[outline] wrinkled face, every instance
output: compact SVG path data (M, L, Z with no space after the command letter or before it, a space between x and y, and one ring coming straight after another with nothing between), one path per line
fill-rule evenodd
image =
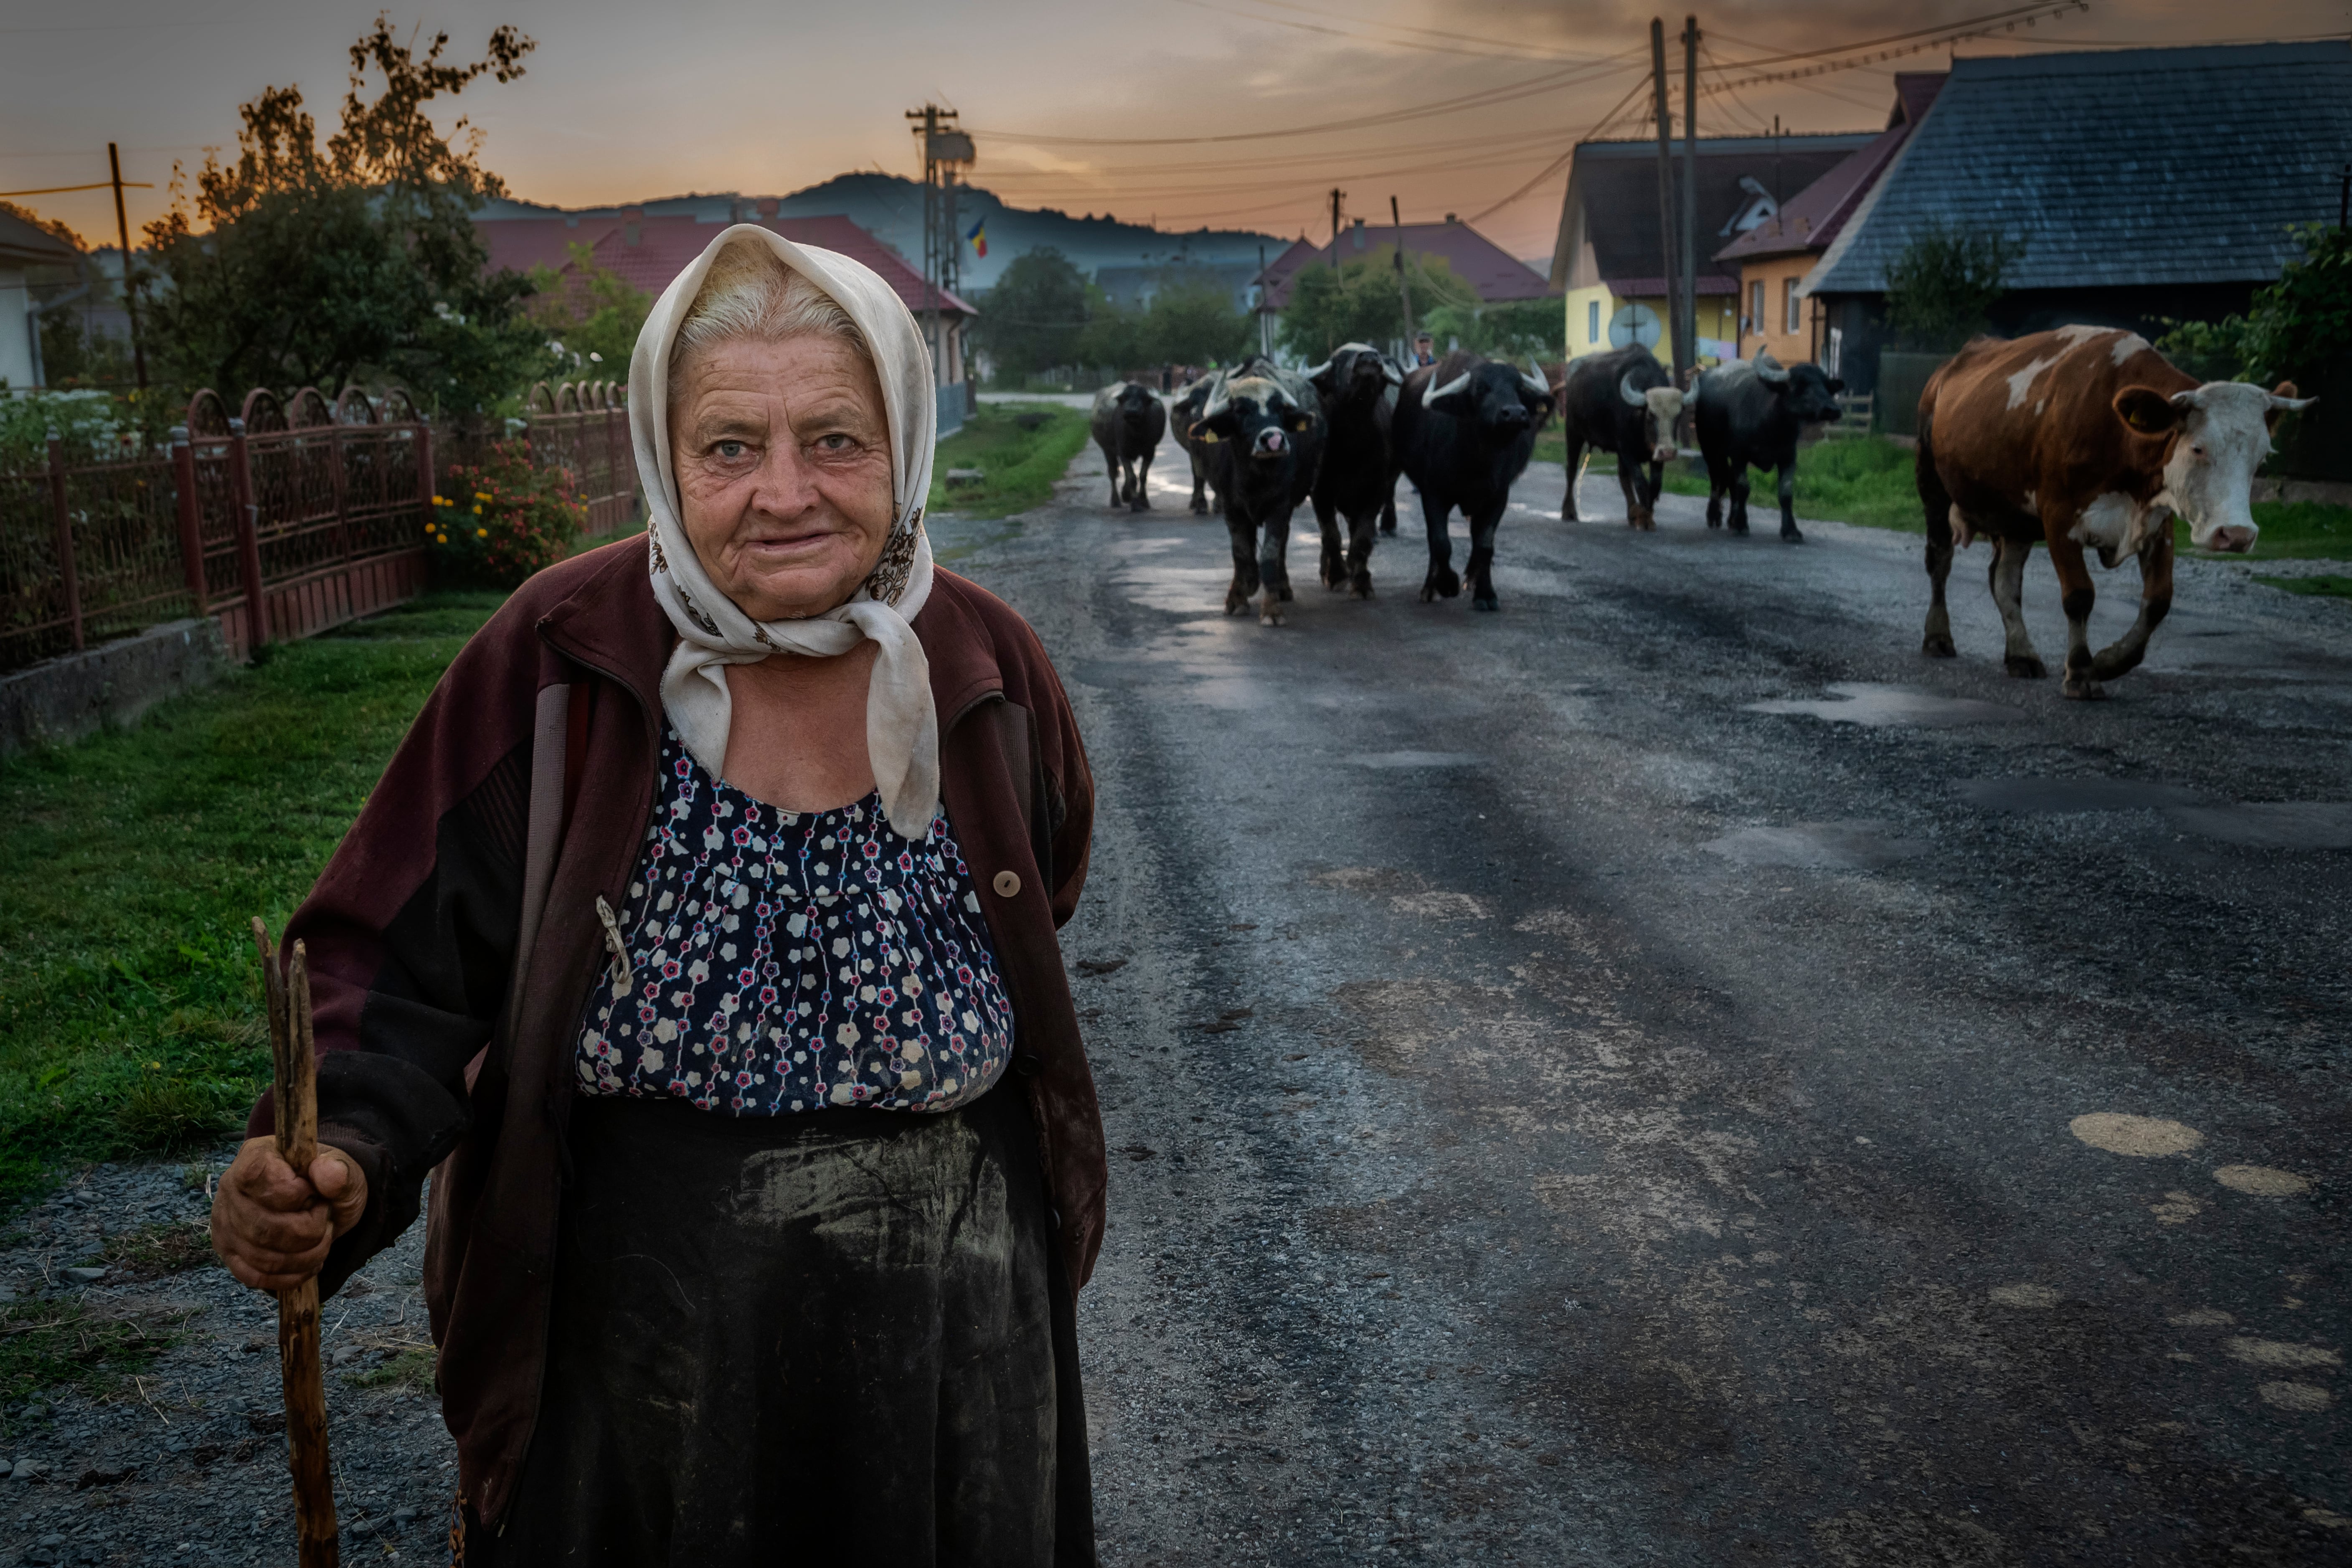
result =
M2259 466L2271 450L2269 420L2273 416L2273 395L2256 385L2232 383L2211 383L2168 400L2177 422L2164 468L2164 489L2158 498L2188 521L2196 547L2236 552L2251 552L2260 532L2250 509L2252 484Z
M1227 384L1221 406L1202 419L1196 428L1203 438L1237 444L1250 458L1262 460L1280 459L1293 449L1293 437L1312 426L1312 418L1296 405L1277 384L1257 377Z
M1671 386L1647 388L1643 394L1644 405L1644 439L1650 449L1652 462L1662 463L1673 460L1678 451L1675 432L1684 406L1685 397L1682 392Z
M812 616L845 603L875 570L895 518L888 429L879 379L862 348L837 337L811 334L773 342L727 341L696 353L683 367L668 412L670 442L685 532L706 573L746 614L761 621Z

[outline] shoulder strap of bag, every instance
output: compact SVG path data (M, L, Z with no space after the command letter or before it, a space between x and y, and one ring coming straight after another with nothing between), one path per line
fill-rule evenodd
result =
M562 836L576 801L584 759L591 683L582 680L541 687L535 708L520 909L509 987L497 1038L509 1037L516 1024L530 961L543 920ZM467 1065L466 1080L469 1090L480 1073L488 1046Z

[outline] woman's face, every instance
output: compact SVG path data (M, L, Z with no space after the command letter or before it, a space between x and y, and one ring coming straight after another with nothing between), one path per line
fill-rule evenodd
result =
M895 518L888 433L878 376L860 347L835 336L810 334L773 342L735 339L698 352L688 361L669 411L673 457L687 536L710 580L750 616L763 621L807 617L843 605L874 571Z

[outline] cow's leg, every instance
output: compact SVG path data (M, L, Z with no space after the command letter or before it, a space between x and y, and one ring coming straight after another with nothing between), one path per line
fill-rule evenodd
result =
M1205 495L1206 475L1205 466L1198 454L1188 450L1192 474L1192 490L1190 505L1191 510L1196 515L1207 515L1210 510Z
M1131 504L1133 510L1139 511L1150 510L1148 496L1149 471L1155 453L1148 447L1140 456L1136 466L1136 475Z
M2051 526L2046 532L2050 556L2061 587L2063 609L2068 622L2068 647L2064 661L2062 691L2069 698L2090 700L2105 695L2094 672L2094 657L2089 645L2088 622L2095 599L2095 591L2080 542L2065 536L2058 526Z
M1471 549L1465 570L1471 587L1474 610L1492 612L1500 608L1491 580L1491 570L1495 542L1500 521L1507 502L1497 503L1487 515L1471 518Z
M1294 510L1286 506L1265 522L1259 540L1258 571L1262 585L1260 603L1260 622L1262 626L1280 626L1285 618L1281 605L1294 598L1286 570L1286 552Z
M1320 539L1319 579L1327 589L1338 591L1348 585L1344 546L1341 542L1336 509L1320 494L1311 500Z
M1106 462L1110 490L1109 504L1115 506L1121 502L1121 480L1120 461L1113 446L1108 442L1098 442Z
M1349 537L1347 563L1349 585L1353 597L1369 598L1373 595L1372 577L1369 568L1369 560L1374 549L1379 510L1367 506L1349 517Z
M1450 565L1451 548L1445 522L1453 506L1452 500L1424 492L1420 497L1431 561L1420 596L1425 604L1438 597L1453 597L1460 593L1461 582Z
M2021 610L2022 578L2032 546L2032 541L2001 537L1995 541L1994 555L1988 571L1990 592L2003 621L2006 635L2005 667L2010 676L2025 679L2042 679L2047 674L2046 668L2034 650Z
M1736 468L1729 484L1730 501L1727 522L1729 532L1744 535L1748 532L1748 503L1751 490L1750 470L1743 464Z
M1781 519L1780 536L1784 542L1803 542L1803 536L1797 524L1793 510L1795 468L1793 458L1778 468L1777 489Z
M1229 500L1225 509L1234 563L1234 577L1225 600L1225 614L1233 615L1245 608L1251 596L1258 592L1260 585L1255 525L1242 515Z
M1390 475L1380 514L1379 529L1381 532L1394 537L1398 531L1398 517L1394 495L1398 476L1393 470Z
M1916 485L1924 507L1927 541L1926 568L1930 580L1931 600L1923 634L1922 652L1931 657L1956 658L1957 650L1951 634L1946 587L1954 554L1953 504L1924 444L1917 462Z
M1560 515L1563 521L1575 521L1580 520L1577 506L1576 494L1584 458L1584 444L1580 437L1571 434L1566 437L1565 456L1566 481L1565 491Z
M1723 500L1732 483L1731 471L1711 461L1707 463L1709 484L1709 496L1705 521L1710 529L1723 526Z
M2144 590L2140 611L2132 626L2121 637L2094 657L2091 673L2095 681L2113 680L2135 668L2142 660L2150 637L2168 614L2171 600L2174 544L2168 518L2158 531L2149 536L2137 552Z

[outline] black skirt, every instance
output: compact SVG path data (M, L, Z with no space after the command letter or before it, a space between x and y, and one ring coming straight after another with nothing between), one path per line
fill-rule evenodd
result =
M470 1568L509 1563L692 1564L698 1568L857 1564L1093 1565L1095 1560L1089 1466L1072 1313L1024 1097L1011 1082L946 1115L849 1109L740 1120L662 1101L593 1098L575 1100L541 1411L517 1492L501 1528L463 1521L461 1561Z

